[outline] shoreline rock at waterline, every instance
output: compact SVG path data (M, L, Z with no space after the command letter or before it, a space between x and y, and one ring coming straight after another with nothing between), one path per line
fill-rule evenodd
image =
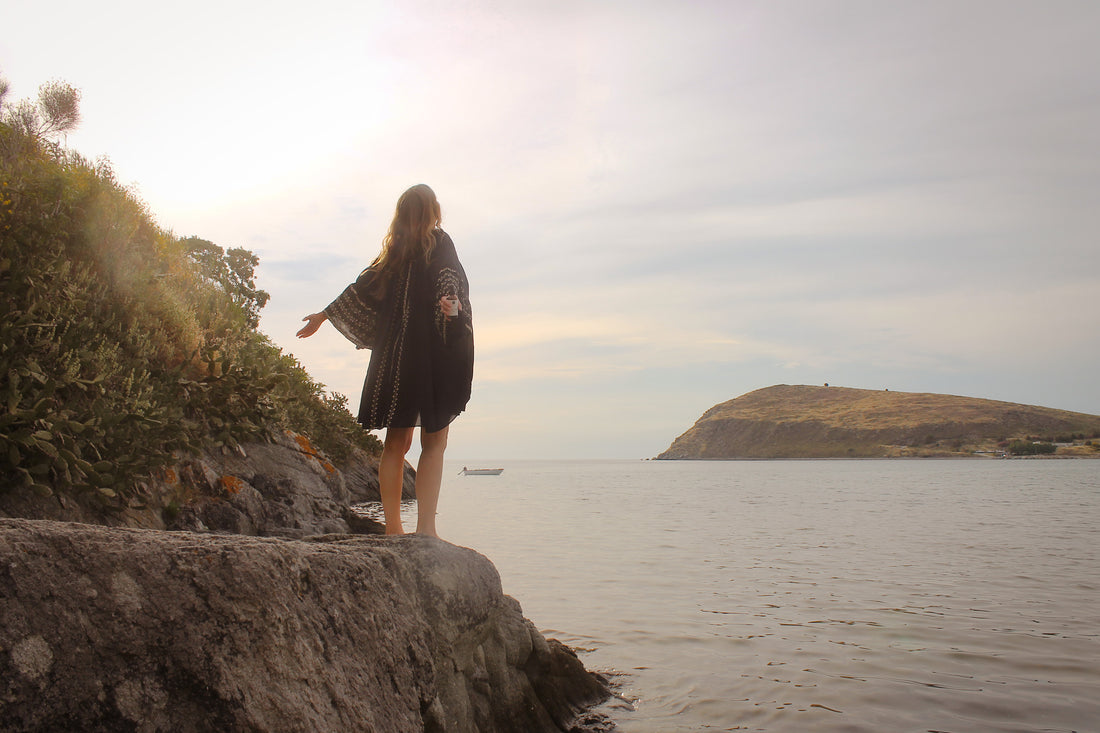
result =
M430 538L332 535L302 540L112 528L38 520L0 519L0 730L165 731L373 731L377 733L505 731L566 731L579 711L608 697L606 682L586 671L571 650L542 636L522 614L518 602L502 593L497 569L479 553Z

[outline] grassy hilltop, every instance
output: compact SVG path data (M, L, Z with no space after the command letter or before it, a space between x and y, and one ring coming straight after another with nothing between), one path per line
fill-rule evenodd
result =
M181 237L159 226L134 192L117 181L108 163L89 161L51 141L51 134L73 127L79 93L62 83L45 84L37 102L4 103L6 87L0 78L0 492L28 492L125 506L141 479L173 463L180 453L224 450L289 429L308 435L318 447L337 460L357 446L376 453L380 444L356 424L340 395L331 395L257 329L258 315L269 296L255 286L254 272L259 260L248 250L222 247L198 237Z
M836 387L778 385L748 393L710 408L658 458L682 459L950 456L973 455L977 452L1034 452L1042 449L1034 443L1066 443L1079 444L1056 448L1059 454L1100 456L1100 423L1100 416L998 401L940 394L866 390Z

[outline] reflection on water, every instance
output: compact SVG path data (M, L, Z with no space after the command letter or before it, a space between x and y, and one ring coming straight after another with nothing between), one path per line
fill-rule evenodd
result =
M480 550L499 567L506 591L521 601L526 615L548 634L582 650L588 668L614 672L631 707L615 701L608 707L624 733L706 730L809 731L1086 731L1100 727L1100 603L1096 528L1100 513L1100 461L513 462L500 477L445 478L438 525L445 539Z

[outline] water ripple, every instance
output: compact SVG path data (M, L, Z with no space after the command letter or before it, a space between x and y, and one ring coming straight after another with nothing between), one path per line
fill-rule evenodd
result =
M611 673L620 695L605 706L624 733L746 730L775 732L986 731L1087 731L1100 719L1100 600L1096 575L1100 553L1093 528L1100 524L1100 461L1024 462L761 461L757 462L513 462L496 483L451 482L443 488L439 527L444 536L487 554L500 569L505 591L521 600L526 614L544 631L581 650L586 666Z

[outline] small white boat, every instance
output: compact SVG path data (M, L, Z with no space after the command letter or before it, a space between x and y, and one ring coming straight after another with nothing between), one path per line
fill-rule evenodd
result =
M499 475L503 472L504 468L477 468L471 469L464 466L459 475L487 475L494 476Z

